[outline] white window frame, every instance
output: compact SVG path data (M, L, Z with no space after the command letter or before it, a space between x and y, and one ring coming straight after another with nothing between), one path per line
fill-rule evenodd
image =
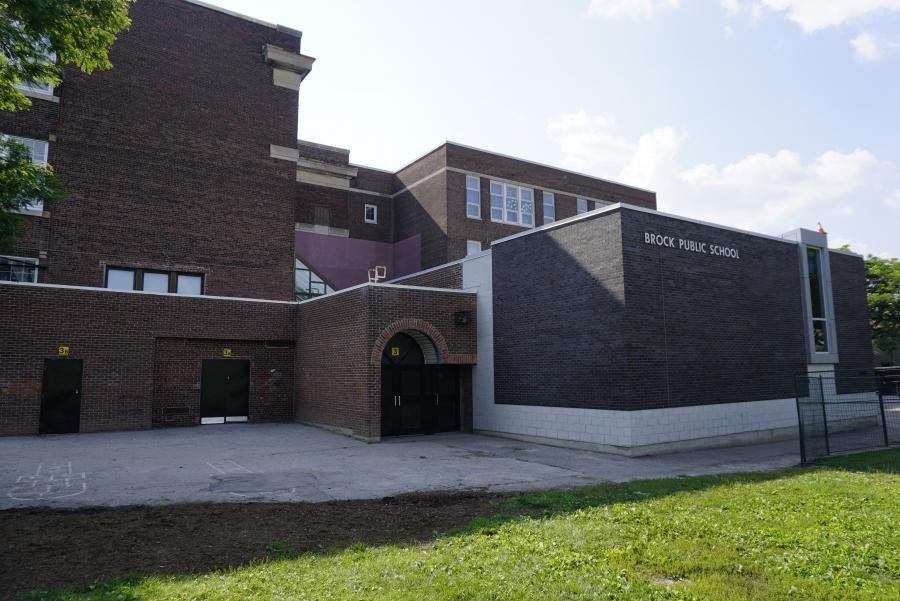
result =
M542 212L543 222L545 225L556 221L555 211L556 207L555 202L555 196L554 192L542 191ZM552 215L548 220L548 213L547 208L551 208Z
M30 148L32 156L32 162L38 164L47 165L49 156L49 141L4 134L0 134L3 139L17 142ZM17 212L30 215L41 215L43 212L43 201L34 201Z
M466 256L470 256L482 252L482 245L481 241L475 240L467 240L466 245Z
M493 180L490 181L491 204L491 222L503 223L530 228L535 227L534 210L534 190L530 187ZM531 194L531 223L524 223L522 206L523 208L522 193L524 190ZM498 196L495 193L495 186L499 186L501 193L499 196L501 203L499 209L501 217L498 219L495 215L495 210L499 208L494 205L494 198ZM511 212L507 205L507 199L515 200L517 205L516 210L516 218L512 220L509 216Z
M481 181L479 177L471 175L466 175L466 217L481 220L481 194L480 185ZM470 193L472 193L472 199L470 199ZM474 211L469 210L474 208Z
M38 272L39 260L35 258L27 257L22 257L7 255L0 255L0 258L5 259L9 259L20 262L25 263L29 263L34 265L33 275L33 279L30 283L37 283L38 276ZM29 282L17 282L20 283L27 283Z
M53 96L54 86L52 83L44 82L21 82L13 86L28 95L31 94L36 94L40 96ZM55 63L57 59L56 53L51 51L44 55L43 63Z
M364 222L368 224L378 224L378 209L377 205L369 204L364 204ZM370 219L368 215L370 209L372 209L373 217Z

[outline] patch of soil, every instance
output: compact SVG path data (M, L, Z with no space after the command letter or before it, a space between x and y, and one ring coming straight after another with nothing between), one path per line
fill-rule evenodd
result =
M201 573L281 556L322 551L355 543L372 545L428 541L443 533L466 526L476 517L500 514L497 503L510 495L479 493L459 493L453 494L405 495L378 500L306 503L194 504L65 510L43 509L19 509L0 511L0 600L28 591L67 588L84 589L98 580L129 575Z

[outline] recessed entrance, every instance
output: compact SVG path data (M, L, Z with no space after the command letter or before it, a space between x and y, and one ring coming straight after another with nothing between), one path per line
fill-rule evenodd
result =
M420 434L460 430L459 373L457 366L436 364L437 356L428 338L417 332L413 335L405 332L396 335L387 343L382 356L381 383L381 436Z
M80 404L82 381L82 359L45 359L41 398L41 404L39 426L39 433L46 434L75 433L79 431L80 417Z
M248 421L250 366L250 362L246 360L228 359L207 359L202 362L201 387L201 424L216 424Z

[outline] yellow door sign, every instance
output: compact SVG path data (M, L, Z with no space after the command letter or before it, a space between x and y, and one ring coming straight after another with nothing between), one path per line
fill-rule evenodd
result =
M222 353L223 357L232 357L232 349L230 348L223 348Z
M58 346L58 356L61 357L68 357L70 354L70 347L66 345L62 345Z
M399 357L400 355L400 348L397 346L392 346L390 350L390 356L393 357Z

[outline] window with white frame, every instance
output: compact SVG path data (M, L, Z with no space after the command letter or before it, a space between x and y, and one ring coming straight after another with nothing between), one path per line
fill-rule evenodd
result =
M34 92L48 95L52 95L54 89L53 85L47 82L22 82L14 85L15 87L24 92ZM44 37L41 44L43 47L42 52L43 56L40 60L41 63L46 64L55 63L57 59L56 54L49 49L49 40ZM17 27L19 26L18 22L13 22L13 25Z
M480 177L466 175L466 211L467 217L480 219L481 213Z
M547 224L555 222L555 194L545 191L542 194L543 216L543 223Z
M480 253L482 249L482 245L480 241L474 240L467 240L467 256L475 254Z
M374 224L378 224L378 206L370 204L366 204L364 207L364 219L365 223Z
M491 217L492 221L502 222L530 227L534 226L534 201L532 189L511 184L491 181L490 185L491 199Z
M0 256L0 281L10 282L33 283L37 283L38 265L38 260L31 258L4 256Z
M587 212L589 209L589 200L582 198L577 198L577 213L579 214Z
M3 139L7 140L11 140L25 146L30 150L32 162L40 164L46 164L48 160L48 153L49 145L47 141L33 139L7 135L2 135ZM23 210L28 211L39 212L43 212L43 201L39 200L35 200L24 207Z

